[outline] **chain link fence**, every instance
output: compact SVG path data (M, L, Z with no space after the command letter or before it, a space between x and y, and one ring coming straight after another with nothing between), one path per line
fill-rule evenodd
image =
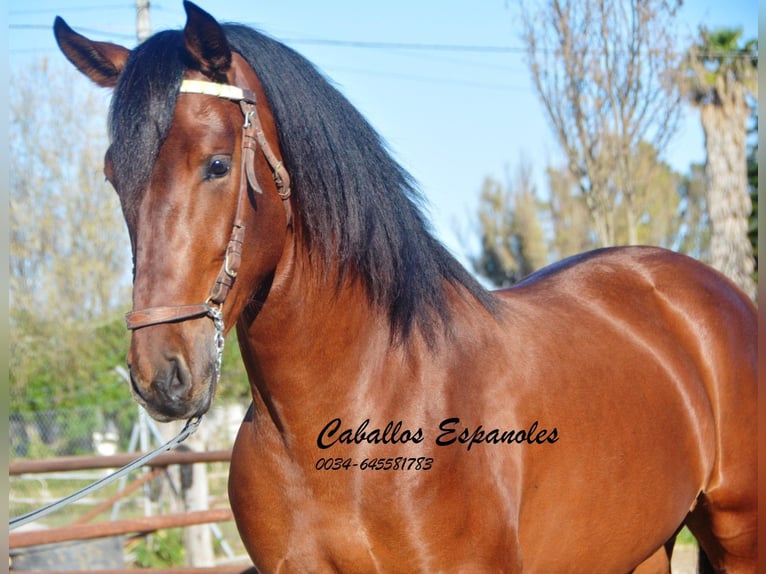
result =
M9 416L10 460L21 458L32 458L36 459L60 456L90 454L107 454L127 449L131 429L136 423L139 416L134 402L129 397L123 402L66 409L31 411L13 410L13 404Z

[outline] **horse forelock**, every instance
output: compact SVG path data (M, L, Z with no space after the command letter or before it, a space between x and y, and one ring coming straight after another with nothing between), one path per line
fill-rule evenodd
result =
M113 93L109 117L109 131L111 143L110 155L115 182L127 217L134 213L150 176L160 148L170 128L180 85L185 67L183 60L183 40L181 31L165 31L153 35L132 51Z

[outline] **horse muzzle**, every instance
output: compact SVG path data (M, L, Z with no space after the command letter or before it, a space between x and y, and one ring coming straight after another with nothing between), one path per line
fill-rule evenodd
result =
M188 335L169 336L170 325L151 327L134 333L128 358L131 391L135 399L155 419L162 422L190 418L204 414L211 405L218 379L217 353L210 343L210 337L199 336L189 339ZM175 325L176 330L190 331L185 326ZM172 341L187 343L172 348Z

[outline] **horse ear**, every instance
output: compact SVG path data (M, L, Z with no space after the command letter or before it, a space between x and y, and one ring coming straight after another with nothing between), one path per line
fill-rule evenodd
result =
M98 42L90 40L72 30L63 19L57 16L54 23L54 33L59 47L70 62L80 71L99 86L113 88L116 84L130 52L127 48L107 42Z
M231 65L232 55L230 47L222 27L212 16L189 1L185 1L184 6L187 16L187 20L184 30L184 39L186 48L194 63L201 72L212 79L218 81L225 81L225 75Z

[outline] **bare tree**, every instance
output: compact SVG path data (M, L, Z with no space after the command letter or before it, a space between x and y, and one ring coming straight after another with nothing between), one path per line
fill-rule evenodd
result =
M677 2L661 0L546 0L533 7L523 5L522 16L529 65L535 87L566 158L568 168L583 194L592 217L599 244L612 246L616 241L616 205L622 204L628 243L638 242L637 169L634 161L642 144L648 143L661 155L677 126L680 96L672 81L671 71L677 68L672 34Z
M82 380L94 381L101 374L88 371L88 367L113 359L119 352L112 352L103 329L129 306L130 270L130 248L117 197L103 178L103 154L107 146L105 116L109 94L92 88L67 66L56 68L45 61L12 70L9 93L10 221L9 288L11 346L9 370L11 392L29 406L62 403L79 394Z
M712 33L703 29L697 42L691 48L684 63L683 88L687 100L700 109L701 119L705 135L706 156L707 196L711 228L711 264L728 276L755 299L756 287L753 279L754 261L752 245L747 233L752 204L748 188L747 155L747 129L751 111L751 103L757 96L757 40L750 40L740 47L741 31L724 29Z
M10 109L10 294L12 326L16 317L34 315L60 322L102 320L117 309L123 310L129 299L129 243L116 196L103 177L103 154L107 146L105 124L108 93L95 91L66 68L54 69L44 62L28 68L14 70L11 77L9 105Z

